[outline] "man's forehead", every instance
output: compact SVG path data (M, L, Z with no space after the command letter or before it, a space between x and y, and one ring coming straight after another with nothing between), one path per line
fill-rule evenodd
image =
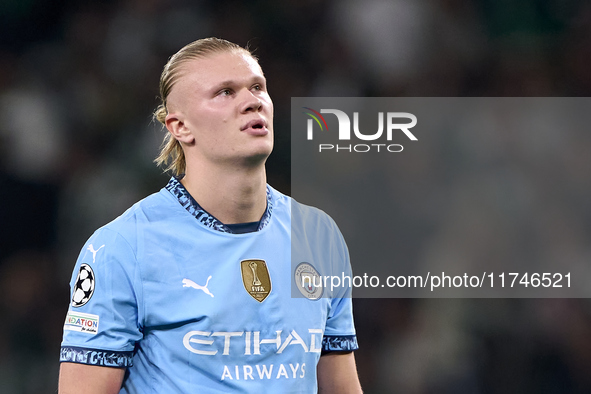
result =
M184 76L197 79L204 82L216 83L244 78L257 77L264 77L262 69L256 60L246 52L224 52L220 53L214 54L201 58L197 58L189 60L181 66L180 73L181 78Z

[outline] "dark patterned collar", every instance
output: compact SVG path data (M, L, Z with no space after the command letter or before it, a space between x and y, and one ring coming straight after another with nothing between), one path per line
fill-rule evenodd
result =
M176 177L172 177L165 188L174 196L178 199L179 203L192 215L201 223L205 226L221 232L230 233L234 233L230 228L202 208L190 194L182 184ZM271 190L267 184L266 190L267 206L265 212L262 217L259 225L257 231L262 230L269 222L271 217L273 205Z

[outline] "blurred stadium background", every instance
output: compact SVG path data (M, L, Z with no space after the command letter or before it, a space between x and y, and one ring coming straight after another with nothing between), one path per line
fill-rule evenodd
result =
M159 73L167 58L190 40L213 35L255 48L266 75L275 104L276 148L268 164L269 182L281 191L290 194L290 96L590 96L591 85L591 3L583 0L314 0L258 1L200 0L0 0L0 392L4 394L39 394L57 391L59 343L68 300L68 282L75 259L83 243L95 229L119 215L134 202L163 186L168 179L152 163L163 135L150 116L157 103ZM591 393L591 306L586 299L522 300L355 299L357 329L361 348L357 353L360 377L366 393ZM589 207L586 212L545 209L534 228L545 235L557 258L574 255L587 265L591 258ZM563 143L561 169L574 175L557 186L557 199L590 193L591 165L588 136L584 144L574 139ZM542 178L552 175L550 165L540 165L531 169L533 175ZM524 143L509 153L515 158L533 157ZM472 247L491 248L491 244L476 244Z

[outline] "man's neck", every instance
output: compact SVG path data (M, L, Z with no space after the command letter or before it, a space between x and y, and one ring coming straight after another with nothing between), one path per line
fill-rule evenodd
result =
M187 171L181 182L194 199L209 213L225 224L245 223L259 221L266 210L266 175L264 165L259 167L235 169L219 168L191 168L187 165Z

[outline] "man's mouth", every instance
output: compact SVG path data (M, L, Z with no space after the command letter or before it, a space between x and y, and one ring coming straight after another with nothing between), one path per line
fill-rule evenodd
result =
M258 130L262 130L267 128L266 120L262 119L254 119L242 126L241 131L244 131L248 129Z

